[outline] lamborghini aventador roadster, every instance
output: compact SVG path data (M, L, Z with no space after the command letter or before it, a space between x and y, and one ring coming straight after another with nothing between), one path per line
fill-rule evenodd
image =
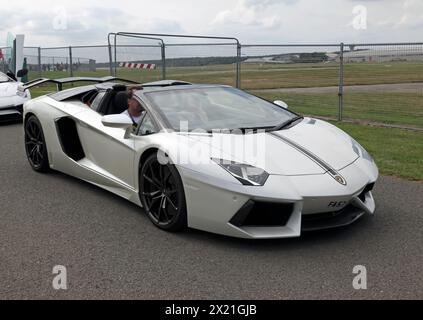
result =
M34 170L41 172L57 170L86 181L116 194L140 206L156 226L167 231L177 231L188 227L229 236L254 239L297 237L304 231L332 228L346 226L376 211L372 190L378 178L378 169L372 158L358 142L330 123L316 119L301 116L288 110L280 100L273 103L232 87L220 85L199 85L170 80L130 86L135 98L143 108L142 119L136 124L126 115L128 86L113 82L99 83L57 92L31 100L24 105L24 123L26 151L29 163Z

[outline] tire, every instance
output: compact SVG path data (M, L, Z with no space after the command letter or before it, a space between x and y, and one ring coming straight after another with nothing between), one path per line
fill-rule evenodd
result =
M179 174L175 166L169 163L165 165L160 164L157 157L157 152L148 157L141 167L139 178L140 188L140 198L145 211L154 225L161 229L168 231L175 232L183 230L187 227L187 217L186 202L183 184Z
M25 123L25 147L27 158L33 170L44 173L50 171L47 148L41 124L36 116L32 115L28 119Z

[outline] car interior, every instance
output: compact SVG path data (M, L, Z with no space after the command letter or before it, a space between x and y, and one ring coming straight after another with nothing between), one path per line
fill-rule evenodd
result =
M100 105L98 106L97 110L100 114L105 115L119 114L127 110L128 106L128 96L126 92L127 87L123 85L115 85L112 89L108 89L105 94L101 101Z
M86 89L70 96L64 91L55 93L50 95L53 99L60 101L79 101L87 106L103 115L119 114L125 111L128 107L127 99L129 99L126 92L127 88L125 85L116 84L112 88L104 89L100 89L93 86L88 92Z
M92 90L82 96L80 101L89 106L91 106L93 102L97 96L98 95L98 91L96 90Z
M75 94L69 95L69 92L62 91L55 93L49 95L57 101L69 101L80 102L102 115L110 115L122 113L128 109L128 95L127 93L128 87L122 84L116 84L112 87L105 88L93 86L89 89L83 88ZM155 132L155 126L150 118L144 116L140 122L141 123L147 123L141 127L145 126L145 130L137 130L137 134L143 135L147 135Z

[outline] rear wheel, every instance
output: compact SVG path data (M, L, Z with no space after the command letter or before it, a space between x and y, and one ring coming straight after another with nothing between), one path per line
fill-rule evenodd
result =
M176 168L173 164L168 164L162 165L158 160L157 153L149 156L142 166L140 173L140 196L142 204L150 219L157 227L169 231L178 231L187 227L187 217L185 196L182 181Z
M26 154L29 162L31 166L35 171L42 172L47 172L50 170L48 158L47 149L41 124L36 116L32 115L28 119L25 124L25 144Z

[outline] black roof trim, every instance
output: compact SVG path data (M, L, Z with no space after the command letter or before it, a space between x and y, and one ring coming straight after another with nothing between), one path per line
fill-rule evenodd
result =
M188 82L177 80L163 80L159 81L145 83L140 86L144 88L151 87L166 87L170 86L187 85L191 85L193 84Z

